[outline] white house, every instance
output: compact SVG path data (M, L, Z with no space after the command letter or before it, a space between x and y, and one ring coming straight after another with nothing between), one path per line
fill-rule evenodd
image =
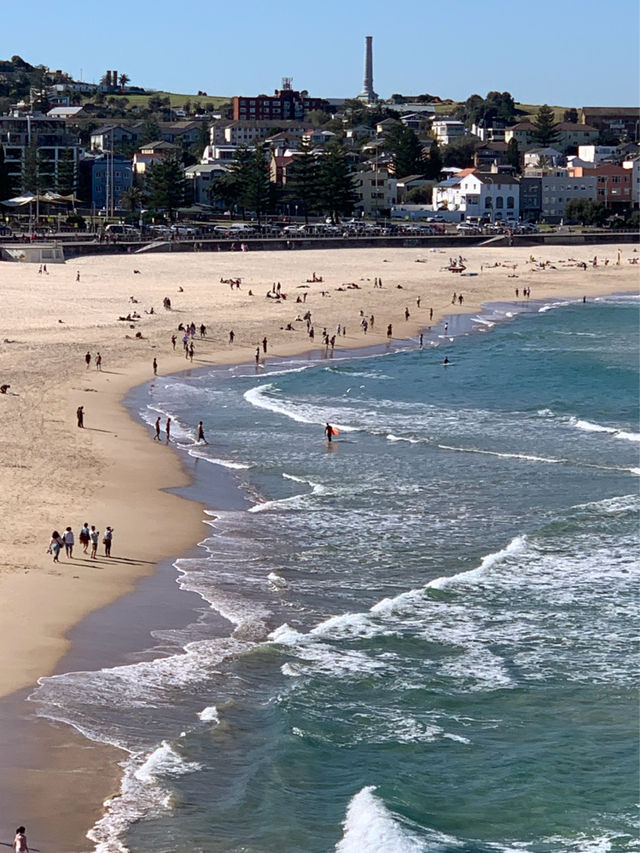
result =
M513 176L496 172L489 173L464 170L457 175L434 187L432 199L434 210L444 209L460 211L466 220L470 216L488 219L493 222L499 220L517 220L519 216L519 182Z
M452 119L444 118L435 120L432 122L432 132L440 145L446 145L453 141L466 135L467 131L464 124L460 121Z
M588 145L578 145L578 156L581 160L592 163L596 165L606 161L613 162L617 162L618 146L607 146L590 144Z

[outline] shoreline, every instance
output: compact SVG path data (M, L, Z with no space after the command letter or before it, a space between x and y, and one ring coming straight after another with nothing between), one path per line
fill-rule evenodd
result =
M115 531L114 556L118 557L120 541L126 542L127 563L119 559L109 564L109 576L78 597L73 578L65 577L62 570L70 563L60 563L61 574L20 572L17 565L12 573L4 572L0 581L12 600L28 599L33 610L46 613L49 596L66 599L68 604L46 620L45 638L35 638L30 648L22 647L13 662L12 678L1 681L2 694L10 699L19 690L32 686L35 678L58 671L62 661L73 657L74 639L70 638L90 614L94 614L137 593L144 585L144 578L155 577L166 562L195 549L204 519L204 504L179 492L189 492L194 482L181 453L164 454L162 466L158 466L158 444L149 441L149 432L141 421L134 419L125 401L135 390L149 384L149 370L140 357L124 371L100 377L90 374L91 384L101 381L100 394L91 399L91 423L109 424L110 430L94 428L104 434L91 436L93 457L105 462L99 501L94 501L95 513L106 512ZM343 351L346 357L354 357L358 351L387 348L382 334L363 337L351 334ZM251 365L248 352L239 359L235 351L218 350L207 361L187 370L236 365ZM278 357L311 357L316 349L290 340L278 345ZM109 786L119 774L114 764L114 749L98 744L99 765L112 767ZM184 372L184 358L162 354L163 362L170 361L165 373L174 375ZM396 341L406 341L412 334L417 335L425 324L417 319L402 326L409 334L396 337ZM97 800L99 787L104 792L106 787L93 778L83 799L86 803ZM82 389L73 386L68 392L67 410L73 411L77 400L85 400ZM469 316L483 311L470 301L454 314ZM557 300L582 297L582 288L574 297L565 297L554 293L545 298L536 292L535 299ZM447 315L449 306L440 305L434 312L433 324ZM83 738L73 732L78 741L64 752L73 751ZM84 373L79 372L71 381L81 382ZM131 518L130 506L136 506L137 518ZM93 642L95 655L95 637L86 637L86 642ZM118 469L126 458L126 472ZM617 285L606 292L621 292ZM95 571L103 571L103 565L94 565ZM103 650L112 662L112 651ZM74 567L86 568L74 559ZM64 736L67 747L73 738ZM154 354L147 349L146 361ZM405 294L398 294L399 300L405 301ZM86 832L88 822L80 820ZM122 494L128 495L123 507ZM43 793L34 789L37 798Z

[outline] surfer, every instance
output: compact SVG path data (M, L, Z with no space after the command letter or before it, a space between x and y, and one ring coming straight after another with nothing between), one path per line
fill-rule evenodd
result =
M445 357L443 364L446 366L447 365L450 363L448 357Z
M325 428L325 434L327 438L327 440L330 444L332 441L332 436L337 433L336 432L332 426L327 422Z

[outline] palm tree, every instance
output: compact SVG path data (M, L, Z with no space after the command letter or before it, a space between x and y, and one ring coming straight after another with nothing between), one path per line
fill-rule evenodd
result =
M133 214L137 209L141 208L145 200L145 196L143 191L140 187L132 186L130 188L122 192L119 199L120 206Z
M128 75L124 74L120 74L119 77L120 89L124 92L126 85L130 82L130 78Z

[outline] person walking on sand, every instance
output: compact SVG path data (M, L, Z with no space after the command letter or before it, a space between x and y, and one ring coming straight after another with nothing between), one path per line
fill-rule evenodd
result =
M96 370L98 371L102 371L102 357L99 351L96 356Z
M80 282L80 271L78 270L76 274L76 282Z
M157 359L154 357L152 365L153 366L153 370L154 376L157 376L157 369L158 365L157 363Z
M160 426L161 418L158 416L155 422L155 431L154 440L160 441Z
M80 532L79 537L79 541L83 548L83 553L87 553L90 540L90 532L89 527L87 522L85 522Z
M166 442L169 443L171 439L170 435L171 427L171 419L169 416L166 421L165 429L166 433Z
M77 424L78 428L84 428L84 424L83 420L84 416L84 410L83 406L79 406L76 411L77 419Z
M256 366L258 366L260 361L260 348L259 346L256 348L255 359Z
M63 540L58 531L54 530L51 535L51 538L48 551L53 555L53 562L59 562L59 555L63 544Z
M229 333L229 344L233 344L235 335L235 334L232 328Z
M113 529L109 526L107 526L105 532L103 539L103 543L105 548L105 556L110 557L111 555L111 549L113 533Z
M191 364L193 360L195 349L194 345L192 340L189 346L189 351L188 353Z
M69 558L72 558L74 543L75 545L75 538L72 529L69 525L63 534L63 538L66 556Z
M327 422L324 431L327 438L328 443L332 443L332 437L334 434L334 430L332 426Z
M26 836L26 830L24 826L19 826L16 830L16 834L14 839L13 846L14 853L30 853Z
M85 356L86 368L87 369L89 369L91 360L91 354L88 350Z
M175 351L176 344L177 338L175 334L173 336L172 334L171 340L173 351Z
M97 553L97 548L99 540L99 532L93 524L90 531L91 551L90 557L95 560Z
M262 341L262 345L264 354L268 353L267 352L267 346L268 344L267 337L265 336Z
M204 444L208 445L208 441L206 439L204 434L203 423L201 420L198 425L198 436L197 441L200 442L200 441L204 442Z

